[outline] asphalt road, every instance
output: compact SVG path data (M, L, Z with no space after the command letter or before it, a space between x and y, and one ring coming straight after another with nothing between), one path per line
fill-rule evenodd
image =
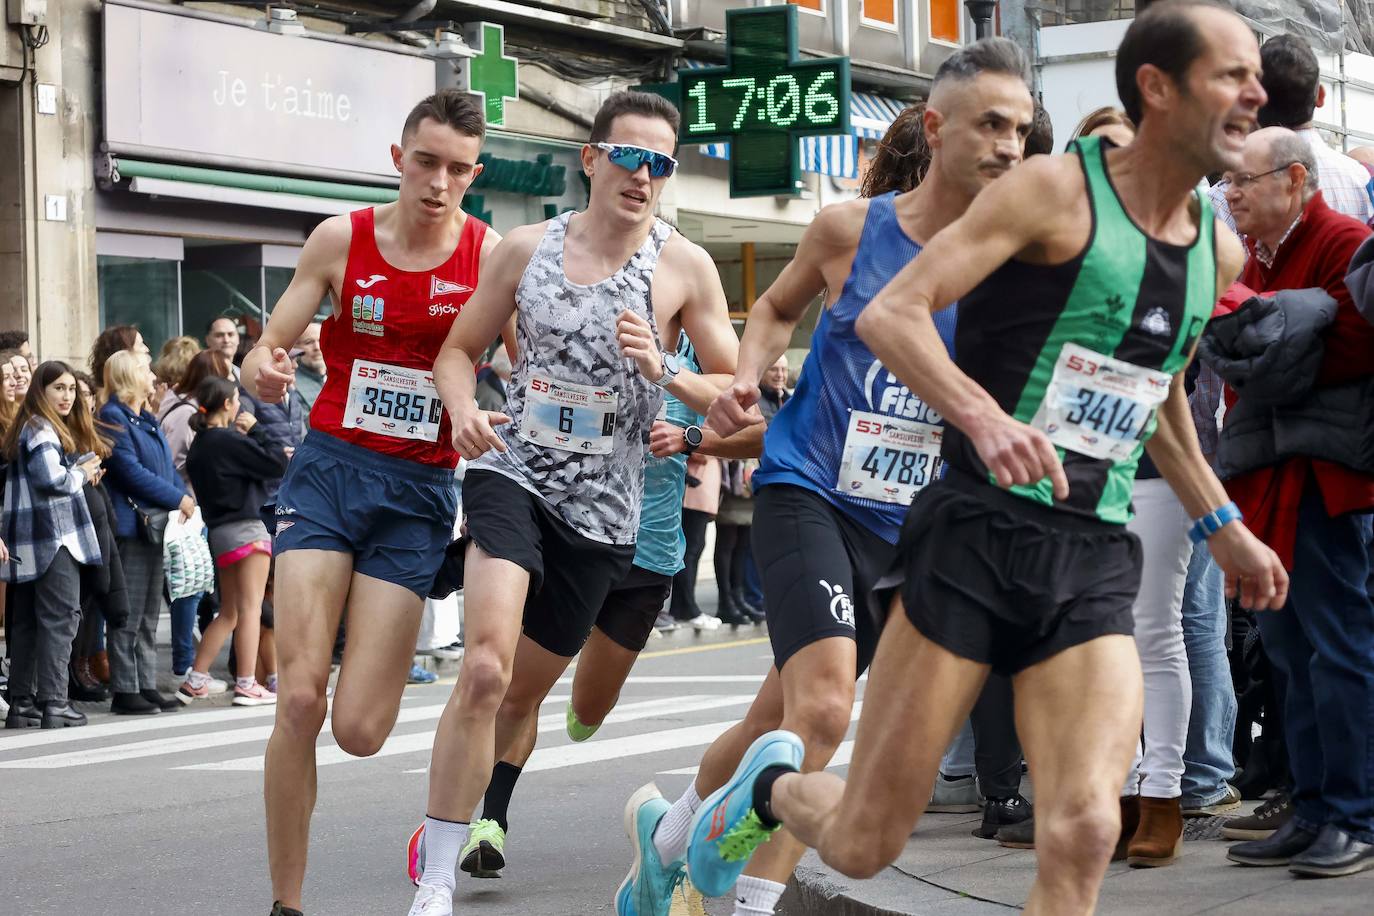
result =
M262 755L271 726L272 710L196 706L186 711L144 719L93 715L90 727L60 731L0 731L0 912L9 916L92 913L102 916L262 916L270 907L261 801ZM623 692L617 712L590 742L572 746L562 729L567 683L559 684L544 710L539 747L514 795L504 878L480 881L460 874L455 913L558 915L613 913L612 897L631 860L621 824L622 803L637 786L654 779L669 799L681 791L706 744L743 714L772 658L760 627L702 635L683 630L652 642ZM320 778L305 899L310 916L404 916L414 891L404 874L405 842L423 812L431 737L456 669L450 662L439 684L407 689L399 722L388 744L372 759L354 759L340 752L326 731L319 741ZM679 900L675 914L729 914L729 901L703 902Z

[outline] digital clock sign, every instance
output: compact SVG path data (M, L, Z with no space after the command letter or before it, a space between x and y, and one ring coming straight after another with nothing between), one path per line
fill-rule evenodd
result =
M797 59L796 8L789 6L737 9L726 12L727 61L723 67L679 70L676 101L681 112L680 143L730 142L731 195L736 197L795 194L801 187L798 138L805 135L849 134L850 83L848 58Z

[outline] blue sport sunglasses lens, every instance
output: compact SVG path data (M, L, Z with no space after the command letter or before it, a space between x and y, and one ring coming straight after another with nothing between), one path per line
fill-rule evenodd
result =
M612 146L608 151L608 159L614 164L633 172L647 163L651 177L657 178L672 176L676 166L675 160L668 155L654 151L632 146Z

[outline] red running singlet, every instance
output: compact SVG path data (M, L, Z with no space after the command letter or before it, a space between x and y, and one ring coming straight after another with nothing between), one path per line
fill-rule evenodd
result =
M454 320L477 286L479 259L487 224L468 214L455 252L443 265L427 271L403 271L388 263L377 248L373 208L351 212L352 234L338 315L324 322L320 342L327 368L326 382L310 414L312 428L374 452L427 465L456 468L459 458L451 445L451 422L433 387L433 364Z

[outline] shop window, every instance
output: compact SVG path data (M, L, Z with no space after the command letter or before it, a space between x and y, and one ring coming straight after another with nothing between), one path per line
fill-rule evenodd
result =
M234 318L239 324L241 337L240 352L244 351L261 332L263 317L264 283L263 268L254 266L187 268L183 270L182 299L183 328L186 334L203 341L208 325L214 318L222 315Z
M960 0L930 0L929 6L930 14L930 38L957 44L960 38L960 27L963 6Z
M148 259L100 254L97 258L97 281L101 328L121 324L132 324L139 328L148 346L156 354L164 341L179 334L179 317L180 263L174 260Z
M897 22L896 0L861 0L862 19L865 24L871 24L895 29Z

